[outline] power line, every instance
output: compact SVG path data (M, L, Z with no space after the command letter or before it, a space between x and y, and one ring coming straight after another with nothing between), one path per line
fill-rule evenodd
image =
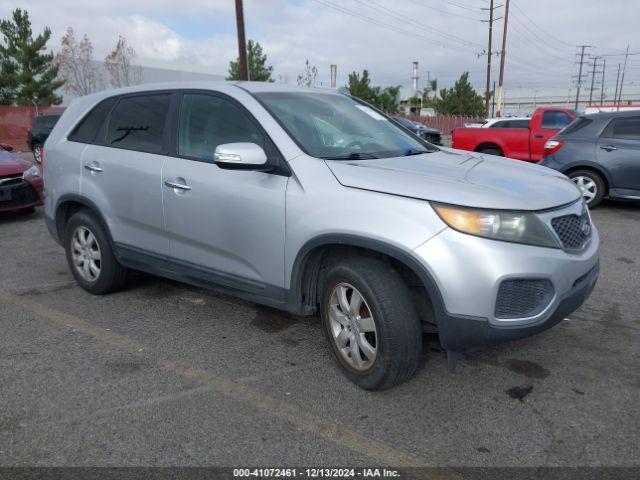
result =
M470 42L460 37L456 36L426 25L415 20L405 15L396 12L371 0L366 1L362 0L355 0L356 2L373 9L379 12L399 20L416 26L422 29L426 29L431 30L453 41L456 41L466 46L480 46L478 43Z
M556 41L570 47L574 47L571 43L564 41L553 35L546 30L541 27L528 16L518 5L514 0L514 7L527 19L542 32Z
M456 49L461 51L470 52L455 45L450 45L433 38L403 29L395 25L384 22L334 3L328 0L314 0L315 2L345 14L372 24L390 29L407 36L423 40L427 40L433 44L446 49Z

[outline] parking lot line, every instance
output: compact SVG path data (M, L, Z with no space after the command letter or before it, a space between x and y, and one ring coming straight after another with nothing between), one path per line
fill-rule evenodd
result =
M434 467L434 465L405 451L397 449L384 442L372 439L345 426L309 412L293 404L267 395L252 387L238 383L226 377L168 359L156 359L156 364L163 369L195 381L208 388L224 395L250 404L254 407L291 424L303 432L320 437L337 445L343 446L368 457L380 464L397 467ZM48 307L29 298L6 292L0 292L0 301L12 304L58 325L75 329L100 341L131 352L152 351L144 345L130 338L95 325L76 316ZM445 470L429 470L429 478L438 479L461 478L457 473Z

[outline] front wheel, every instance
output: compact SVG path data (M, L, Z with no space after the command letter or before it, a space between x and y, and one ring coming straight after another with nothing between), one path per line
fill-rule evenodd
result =
M380 260L363 257L355 257L345 259L329 267L323 283L321 316L324 332L339 367L344 375L355 384L367 390L383 390L412 378L418 368L422 349L422 331L421 324L411 300L409 291L400 275L388 264Z
M578 186L589 208L594 208L600 204L605 194L605 185L601 176L594 172L589 170L576 170L568 174L569 178Z
M41 164L42 162L42 146L37 143L33 145L33 150L34 158L37 164Z

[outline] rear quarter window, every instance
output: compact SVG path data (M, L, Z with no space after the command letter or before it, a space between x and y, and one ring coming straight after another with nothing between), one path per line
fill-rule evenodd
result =
M562 130L561 134L564 135L572 134L577 132L592 124L594 120L584 117L578 117L570 124Z
M98 132L103 124L116 100L116 96L105 100L96 105L79 123L68 137L68 140L83 143L94 143Z

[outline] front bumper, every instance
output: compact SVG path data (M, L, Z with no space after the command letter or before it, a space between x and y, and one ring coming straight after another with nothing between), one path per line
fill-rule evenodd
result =
M501 341L526 337L550 328L578 308L586 300L596 281L599 270L598 250L599 242L598 231L593 227L592 237L584 250L577 253L556 249L539 247L489 240L464 234L448 228L413 250L435 285L440 298L434 304L440 338L443 347L449 350L458 351ZM504 282L518 279L549 281L553 287L553 294L546 300L544 306L528 317L498 318L496 312L500 285Z
M33 207L43 205L44 201L44 187L42 178L38 176L25 179L19 179L0 185L0 211L11 211L24 209Z

